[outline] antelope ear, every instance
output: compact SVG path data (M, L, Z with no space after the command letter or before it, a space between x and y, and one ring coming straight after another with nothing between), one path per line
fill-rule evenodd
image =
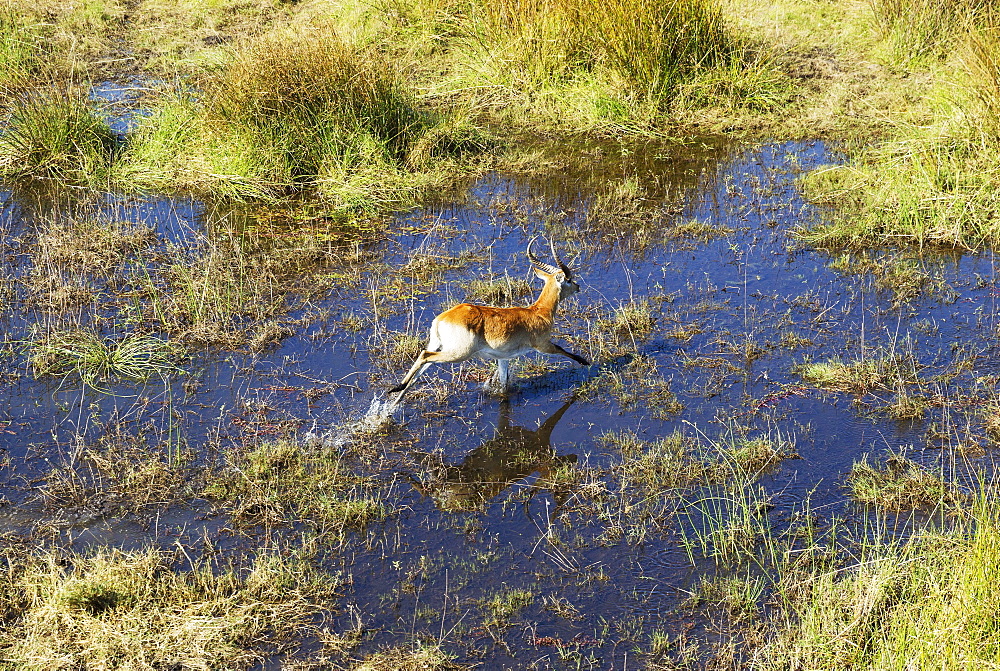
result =
M533 266L534 274L539 278L547 281L551 276L550 274L541 269L537 267Z

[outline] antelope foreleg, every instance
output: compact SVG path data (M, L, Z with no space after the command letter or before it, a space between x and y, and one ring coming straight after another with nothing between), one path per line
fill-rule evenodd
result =
M538 348L539 351L548 354L557 354L567 357L584 366L589 366L590 362L586 359L565 349L553 342L549 341L542 346Z

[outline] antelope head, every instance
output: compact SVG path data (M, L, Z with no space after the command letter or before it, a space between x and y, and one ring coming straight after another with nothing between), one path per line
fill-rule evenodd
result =
M559 289L558 299L562 300L578 292L581 287L574 281L571 269L562 262L557 253L554 243L550 238L550 249L556 265L552 265L541 261L532 253L532 246L537 237L530 240L526 252L527 259L534 269L536 276L548 282L553 281L558 285Z

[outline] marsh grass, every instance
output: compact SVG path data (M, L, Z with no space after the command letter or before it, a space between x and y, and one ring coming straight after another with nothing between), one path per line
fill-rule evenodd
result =
M691 557L696 548L707 557L723 562L738 561L762 541L770 541L767 513L771 507L767 494L754 481L782 461L797 456L793 442L783 435L768 433L751 437L732 427L715 438L676 431L662 438L646 441L633 432L607 432L599 438L599 444L620 454L620 461L605 472L605 479L599 481L586 469L580 469L573 491L576 498L590 498L605 529L604 536L609 542L624 540L629 543L640 543L664 529L666 519L679 524L684 544Z
M677 87L698 67L712 65L729 53L730 37L718 8L709 1L689 0L665 4L644 0L614 0L602 3L589 0L556 0L545 2L506 0L502 2L483 3L477 7L480 23L465 29L477 36L490 59L512 66L506 75L496 74L512 84L535 88L578 75L580 71L603 66L637 99L651 101L666 101L676 94Z
M875 669L945 668L950 669L983 668L997 663L996 624L997 593L992 587L1000 566L1000 543L994 494L984 493L971 505L968 518L959 519L952 529L919 531L906 540L873 538L862 544L854 560L837 570L820 569L798 574L796 590L782 590L781 613L773 624L773 634L757 652L764 669L797 667Z
M863 395L878 389L899 389L919 382L919 377L916 367L916 363L911 354L904 354L897 352L884 351L873 352L862 360L846 362L836 359L824 362L805 363L795 366L793 370L806 382L822 389Z
M130 40L134 46L134 57L142 70L157 75L174 75L178 70L203 75L225 62L233 41L259 32L288 17L288 10L293 3L276 0L262 0L250 4L237 0L141 0L129 14L127 26Z
M877 29L888 44L891 54L902 62L930 55L945 55L965 33L979 23L986 23L995 17L992 3L987 0L919 0L915 2L903 0L870 0Z
M618 339L633 342L648 338L656 325L656 318L654 314L654 308L649 300L634 300L628 303L624 303L614 310L614 313L607 318L598 319L596 324L599 329L609 331Z
M770 107L778 101L788 102L786 93L772 94L765 89L788 88L788 81L767 55L767 46L739 33L724 18L720 5L712 0L683 0L666 4L647 0L540 0L511 0L461 3L432 0L401 0L383 4L383 18L391 28L384 39L406 58L416 61L411 66L416 75L434 73L427 83L430 98L454 103L458 99L472 114L491 123L547 129L585 129L615 135L657 133L674 108L755 104Z
M880 291L891 295L893 306L898 307L911 302L922 296L939 295L945 290L945 284L941 273L934 273L925 260L896 254L882 255L865 251L857 254L843 253L830 263L830 268L846 274L855 275L871 275L875 288Z
M335 596L341 581L337 576L320 573L305 559L260 553L249 570L197 562L184 570L166 553L153 549L128 552L104 549L88 554L61 554L51 551L5 563L1 572L4 612L8 615L0 632L5 668L38 670L58 668L67 664L90 668L240 668L261 662L269 653L291 646L294 636L310 626L311 620Z
M810 175L805 181L806 190L815 201L835 205L837 210L832 220L799 232L803 240L819 246L843 246L858 250L878 246L916 245L921 248L948 248L971 249L995 243L1000 229L993 215L996 172L989 159L994 150L964 137L924 138L917 137L886 144L860 152L851 165L828 169Z
M317 268L296 268L300 260L295 253L305 251L293 245L287 251L280 247L261 253L249 245L245 245L228 231L221 231L215 237L187 246L168 245L159 267L146 269L137 278L138 290L136 295L146 318L176 339L193 347L219 346L233 349L248 343L257 343L262 347L270 340L264 330L289 309L291 290L289 283L294 270L302 270L296 281L300 286ZM278 333L271 327L272 336Z
M7 113L0 136L0 176L10 179L49 177L74 184L107 185L110 180L113 164L119 152L119 143L105 121L98 116L80 89L54 83L48 87L31 90L17 97Z
M9 95L25 86L38 65L39 48L36 35L29 30L25 18L8 5L0 6L0 92Z
M972 249L995 245L1000 233L996 216L998 132L997 83L1000 79L1000 43L991 24L996 14L985 2L958 3L945 0L928 0L913 4L890 0L883 3L904 24L899 34L929 47L914 46L913 54L927 48L946 65L928 65L934 84L927 86L926 100L933 102L916 121L898 124L883 142L860 143L849 150L849 164L815 171L803 181L808 195L818 202L834 205L836 209L833 219L801 231L805 241L822 246L844 246L855 248L908 245ZM935 34L929 38L905 22L924 22ZM926 20L925 10L942 20ZM922 72L926 69L912 64L912 72Z
M228 466L212 478L205 491L206 496L228 509L235 523L243 527L286 525L306 522L322 534L337 540L349 529L360 529L371 523L381 521L391 513L384 490L375 479L356 474L343 455L327 450L313 451L289 439L252 446L243 452L230 455Z
M130 145L129 159L119 172L125 182L162 188L177 185L235 200L275 200L304 189L316 190L329 200L330 210L378 212L411 201L422 189L435 188L464 155L484 153L490 144L476 126L448 113L432 114L417 109L413 96L385 54L374 46L351 45L341 39L334 24L307 24L279 27L239 42L224 65L205 82L202 96L168 95L138 127Z
M48 221L37 237L41 252L36 266L54 265L107 276L118 270L125 261L158 244L158 236L151 226L110 219L85 217L68 219L59 218Z
M942 473L933 471L901 454L891 452L885 456L884 465L880 468L869 463L867 454L859 462L855 462L847 478L847 485L853 499L861 503L868 504L891 510L904 510L916 508L953 507L965 498L957 487L945 479Z
M372 653L350 667L355 671L459 671L470 667L458 664L437 645L423 644L414 648L396 647Z
M1000 35L996 26L980 26L969 28L959 59L968 75L971 94L978 105L977 126L987 134L995 138L1000 134Z
M995 442L1000 441L1000 398L989 398L984 404L980 412L981 417L986 435L990 440Z
M521 300L535 292L535 287L525 280L508 277L495 280L482 280L478 279L470 281L466 288L466 301L476 303L499 306L506 306L519 305Z
M599 438L600 443L620 451L623 460L615 468L616 477L626 488L639 488L649 491L686 488L710 478L711 464L705 461L697 441L678 430L665 437L654 441L641 440L634 432L606 433Z
M638 96L657 101L670 101L680 83L691 77L692 72L698 68L716 65L732 54L732 38L718 6L711 2L700 0L666 3L649 0L612 0L608 2L589 2L586 8L591 18L590 36L601 47L602 55L616 73Z
M601 400L614 400L622 412L633 410L639 407L647 409L653 418L662 419L671 417L682 411L684 406L671 390L670 380L662 375L653 357L638 354L620 365L602 367L598 374L585 381L577 390L578 398L591 402Z
M535 600L535 595L532 591L525 589L512 589L499 592L483 601L482 606L486 616L486 626L498 627L507 625L513 616L531 605Z
M712 559L717 565L725 567L750 564L759 566L772 565L779 550L769 513L773 507L770 496L763 487L745 479L731 477L710 484L694 492L683 500L678 516L683 542L693 564L696 552L703 557Z
M199 474L187 461L185 454L171 450L170 446L151 446L145 437L129 434L123 427L109 426L96 442L90 443L78 438L78 444L74 446L73 457L63 464L55 466L46 474L40 487L40 494L47 505L57 510L69 508L135 513L145 507L181 500L193 494Z
M757 612L767 586L765 578L757 576L747 575L731 576L719 575L704 578L695 586L692 596L686 600L685 605L690 608L709 606L723 609L732 617L737 618L751 616Z
M92 329L73 329L48 333L30 346L30 362L36 376L62 376L75 373L88 385L95 386L118 380L144 381L153 376L163 377L182 371L175 363L182 351L175 343L148 334L130 334L118 340L107 339Z

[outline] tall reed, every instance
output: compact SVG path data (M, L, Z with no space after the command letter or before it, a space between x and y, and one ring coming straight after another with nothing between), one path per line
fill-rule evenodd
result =
M476 44L491 63L490 69L515 84L540 86L595 70L607 71L634 96L642 99L667 100L676 95L679 84L688 79L701 67L715 65L732 52L732 38L724 23L721 11L713 0L675 0L668 2L648 0L501 0L493 3L477 0L465 22L466 32L482 40Z
M870 0L877 30L886 38L897 56L905 60L932 54L942 55L975 23L982 22L994 13L992 0Z

